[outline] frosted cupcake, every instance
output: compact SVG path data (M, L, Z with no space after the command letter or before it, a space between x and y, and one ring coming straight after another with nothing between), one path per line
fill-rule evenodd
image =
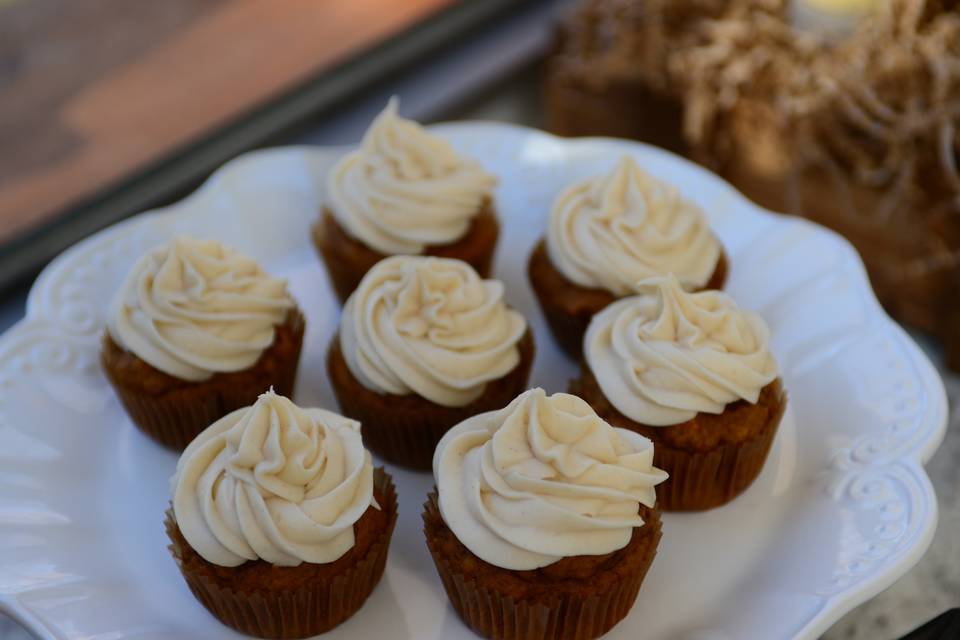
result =
M583 336L592 316L615 300L636 293L637 283L649 277L675 273L687 290L721 289L726 279L727 263L722 247L699 207L684 198L674 187L646 174L630 156L624 156L612 172L573 184L558 195L551 209L546 237L535 246L528 263L528 276L555 339L573 357L580 357Z
M334 289L341 301L346 300L368 270L385 257L393 255L430 255L464 260L483 276L488 276L499 232L493 198L496 179L473 160L460 155L444 140L429 133L418 124L398 116L398 103L395 97L369 127L359 149L340 160L327 176L327 203L313 232L313 239L325 263Z
M150 251L134 265L111 304L101 354L102 367L132 421L149 436L165 445L181 450L204 428L230 411L251 404L265 388L274 387L282 394L292 393L305 327L304 319L288 291L285 280L271 277L253 260L215 241L181 237Z
M582 376L573 390L590 403L599 415L613 424L649 437L656 446L656 464L670 474L670 479L658 489L659 503L664 510L703 510L724 504L743 492L761 472L786 406L786 396L768 345L770 331L759 315L740 309L728 295L715 291L687 293L673 275L644 281L640 294L615 302L595 316L584 338Z
M382 576L397 512L396 494L389 475L374 467L362 443L359 423L322 409L303 409L271 391L260 396L256 403L225 416L200 434L183 452L171 483L173 498L165 521L172 554L193 594L221 622L243 633L265 638L302 638L329 631L359 610Z
M480 635L508 640L559 638L581 640L598 637L612 628L632 607L662 535L654 487L664 481L666 473L654 467L654 445L645 437L607 424L580 397L564 394L547 395L541 388L522 393L505 408L472 417L448 431L437 447L433 463L437 488L425 505L424 530L429 548L449 598L463 621Z
M338 334L333 339L328 352L328 375L343 413L363 422L366 446L386 460L418 469L429 470L435 445L451 426L477 413L502 407L526 387L534 355L534 340L523 317L504 303L504 284L495 280L483 280L472 267L462 261L429 257L397 256L380 261L365 277L345 305Z

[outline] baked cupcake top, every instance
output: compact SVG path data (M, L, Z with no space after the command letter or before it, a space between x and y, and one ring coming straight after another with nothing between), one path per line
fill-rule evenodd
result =
M721 255L721 247L700 207L680 196L676 188L649 175L629 156L624 156L612 172L575 183L560 193L552 206L547 234L547 250L552 263L567 279L583 287L605 289L618 296L628 295L636 291L637 282L647 278L674 272L688 290L704 287L713 274Z
M641 282L639 295L618 300L593 317L584 339L584 352L587 363L607 399L624 415L639 423L652 426L665 426L687 422L699 412L720 414L727 404L739 400L756 403L762 388L778 377L777 366L768 348L769 330L762 318L754 313L740 309L728 295L718 291L686 292L675 276L670 275Z
M371 505L378 508L373 495L373 469L370 455L362 445L359 423L323 409L303 409L272 391L262 394L254 405L232 412L203 431L182 453L172 480L174 519L186 540L197 553L212 564L231 567L257 558L281 566L295 566L305 562L316 564L334 562L354 546L354 525Z
M465 406L480 396L489 381L502 378L520 363L518 343L528 329L523 316L507 307L503 300L504 286L497 280L484 280L464 261L431 257L394 256L382 260L369 271L345 304L339 334L340 346L349 370L363 386L381 394L404 395L414 393L436 404L454 407Z
M203 381L218 372L239 371L251 367L273 342L277 325L282 324L294 302L288 292L285 280L271 277L252 259L215 241L182 236L149 252L135 263L112 302L107 325L110 336L117 344L159 370L185 381Z
M611 553L628 545L635 527L643 526L639 505L655 506L655 486L667 479L667 473L653 466L654 445L645 437L624 429L614 428L597 416L587 403L576 396L560 393L549 396L539 387L522 393L506 409L474 415L447 432L436 448L433 465L439 496L439 507L445 523L471 552L488 563L508 570L527 570L547 566L565 557Z
M458 155L446 141L430 134L419 124L399 117L397 98L392 98L383 112L372 122L363 139L360 149L344 157L330 172L327 184L330 210L340 225L352 236L382 254L421 254L428 245L450 244L464 236L496 186L496 178L488 173L475 161Z

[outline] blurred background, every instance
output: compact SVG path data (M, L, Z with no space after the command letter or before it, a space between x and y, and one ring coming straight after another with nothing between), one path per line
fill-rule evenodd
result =
M960 317L956 310L959 187L955 121L960 117L960 58L955 1L891 0L891 14L878 17L870 0L574 0L163 0L0 0L0 330L22 318L26 289L40 268L79 239L132 214L179 200L223 162L249 149L284 144L343 144L356 142L390 95L401 95L404 115L425 122L456 119L502 120L551 130L564 135L614 135L639 138L690 156L717 171L762 205L819 220L843 232L860 248L884 305L908 326L942 368L953 405L960 379L948 370ZM960 438L949 435L929 466L941 500L941 523L931 553L893 587L848 615L825 636L828 640L898 638L960 602L960 536L960 504L956 500ZM844 210L818 208L805 194L810 185L823 189L824 156L830 160L831 181L844 195ZM844 111L837 94L866 95L853 78L864 81L882 119L868 108ZM892 63L853 70L836 62L874 51L890 52ZM0 640L22 640L30 636L0 613ZM843 140L804 165L799 149L822 148L825 140ZM748 33L747 40L724 40L728 57L708 56L729 33ZM817 79L829 78L838 89L824 94ZM930 50L947 71L931 73Z

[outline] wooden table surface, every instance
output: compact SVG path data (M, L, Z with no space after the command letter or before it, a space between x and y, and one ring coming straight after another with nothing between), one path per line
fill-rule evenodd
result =
M0 0L0 243L59 214L72 204L110 187L204 134L221 126L353 54L451 4L449 0Z

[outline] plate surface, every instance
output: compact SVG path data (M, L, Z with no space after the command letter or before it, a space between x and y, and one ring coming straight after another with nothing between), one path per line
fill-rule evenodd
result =
M761 211L711 173L666 152L636 143L605 139L564 140L512 125L461 122L432 128L501 177L497 198L503 231L496 266L497 276L506 282L508 300L531 320L539 345L531 382L552 391L564 390L577 369L553 344L525 279L526 255L543 230L552 195L573 179L606 171L626 152L652 173L674 183L704 207L732 260L728 292L767 319L773 333L772 347L790 395L790 406L762 475L746 493L727 506L702 514L666 514L660 550L631 614L609 634L609 638L716 640L815 638L846 611L885 588L918 560L929 544L936 524L936 498L922 466L940 442L946 425L946 398L940 379L920 349L883 313L870 289L859 257L844 239L813 224ZM0 338L0 607L42 638L239 638L216 622L191 595L167 552L162 521L176 456L146 440L128 421L97 366L106 305L127 269L145 250L183 232L220 239L260 259L269 271L286 277L309 322L295 400L302 405L336 406L325 378L324 353L340 314L307 234L321 203L324 174L343 149L283 148L246 155L226 165L192 196L164 210L140 215L88 239L56 259L37 280L28 301L27 318ZM391 469L397 483L401 509L385 578L359 613L327 638L473 638L449 605L422 539L420 508L433 481L430 475Z

